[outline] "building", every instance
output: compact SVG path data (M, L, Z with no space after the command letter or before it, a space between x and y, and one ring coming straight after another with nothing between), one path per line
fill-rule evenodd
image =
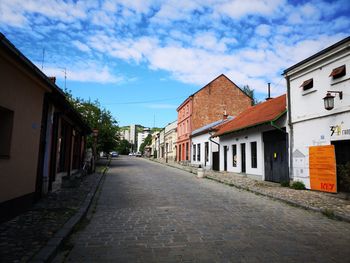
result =
M190 162L190 151L191 141L190 136L193 131L217 120L221 118L224 112L231 116L237 116L238 114L252 105L252 99L228 78L222 74L216 78L195 93L190 96L177 108L178 116L178 124L177 128L178 136L177 145L178 157L178 161L186 162Z
M150 134L150 128L144 128L142 131L137 133L137 149L138 153L140 151L140 147L141 145L149 134Z
M196 166L200 166L205 169L219 170L219 137L211 138L215 130L221 125L228 121L233 119L233 117L229 117L225 114L222 119L211 123L193 131L191 134L192 150L191 165Z
M350 66L350 36L341 41L286 69L283 74L287 81L289 132L290 177L297 181L302 181L308 189L331 192L344 191L350 191L350 187L343 183L344 179L348 180L350 171L345 175L341 168L350 161L350 76L349 72ZM333 102L334 106L327 104Z
M81 116L74 110L66 99L64 93L55 85L54 80L47 77L12 44L0 33L0 71L2 75L2 82L0 90L0 181L0 221L5 220L25 209L47 192L60 189L63 177L69 177L80 170L84 161L85 143L86 135L91 132L90 128L82 121Z
M177 131L177 120L173 121L175 122L169 123L166 127L165 125L164 131L165 151L165 161L168 162L168 161L172 162L176 161L176 151Z
M289 181L288 172L288 137L286 131L286 96L283 95L256 105L246 110L233 119L224 124L219 127L213 137L219 137L220 151L220 171L226 171L248 175L256 179L277 182Z

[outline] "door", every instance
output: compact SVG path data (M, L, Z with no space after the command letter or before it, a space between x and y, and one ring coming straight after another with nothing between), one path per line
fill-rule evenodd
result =
M333 141L331 142L335 147L336 164L337 170L337 187L338 191L345 192L350 192L350 183L348 177L349 179L350 167L350 140L341 140L339 141Z
M264 149L265 179L266 181L279 182L289 181L288 162L288 156L287 152L288 146L287 133L277 130L266 132L263 133Z
M242 143L241 146L241 171L242 173L246 173L246 152L245 143Z
M228 150L226 145L225 147L224 145L224 171L227 171L227 150Z
M215 152L212 152L212 160L213 164L212 165L212 169L216 171L219 171L219 151Z

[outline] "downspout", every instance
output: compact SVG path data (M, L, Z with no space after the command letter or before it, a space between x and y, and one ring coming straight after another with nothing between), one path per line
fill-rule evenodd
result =
M289 142L288 140L289 146L289 175L290 179L293 179L293 163L292 154L294 143L294 138L292 121L291 114L291 105L290 86L290 78L287 74L285 77L286 78L287 90L287 105L288 117L289 135Z

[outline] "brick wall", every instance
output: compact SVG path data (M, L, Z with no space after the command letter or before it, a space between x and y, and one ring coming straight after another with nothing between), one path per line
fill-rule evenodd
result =
M192 125L191 130L195 130L205 125L223 118L224 111L226 110L227 114L231 116L236 116L251 105L251 99L224 75L220 75L219 77L201 89L201 90L194 94L193 99L192 119L191 121Z

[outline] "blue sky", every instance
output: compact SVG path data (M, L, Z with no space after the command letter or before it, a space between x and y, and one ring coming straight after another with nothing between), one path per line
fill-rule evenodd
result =
M103 106L110 110L120 125L137 124L162 127L177 118L176 108L183 100L222 73L226 75L239 86L248 85L254 89L259 100L263 100L266 96L267 82L271 82L273 97L285 93L285 81L281 75L283 70L322 49L350 35L350 5L348 0L333 1L237 0L195 0L189 1L173 0L165 1L155 0L77 1L31 0L0 0L0 31L31 60L49 76L55 75L58 79L57 84L63 89L65 85L64 76L66 71L66 87L76 96L84 98L98 99ZM45 55L43 64L43 49Z

